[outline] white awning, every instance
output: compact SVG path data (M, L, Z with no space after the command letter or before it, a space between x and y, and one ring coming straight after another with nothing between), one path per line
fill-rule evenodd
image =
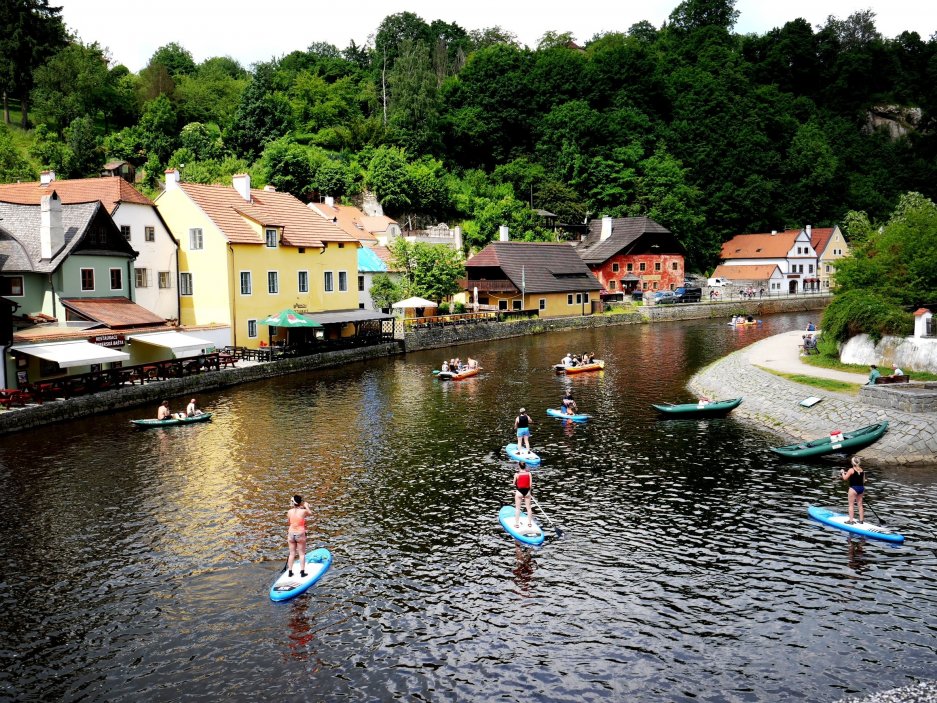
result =
M78 341L43 344L32 344L16 345L11 347L11 351L18 352L58 363L61 368L68 368L85 365L125 361L131 358L129 354L82 340Z
M129 335L128 339L135 343L140 342L171 349L177 359L211 352L215 350L215 342L175 331L161 332Z

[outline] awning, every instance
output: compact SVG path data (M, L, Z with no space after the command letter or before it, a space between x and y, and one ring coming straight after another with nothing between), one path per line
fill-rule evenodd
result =
M331 324L340 324L376 320L391 320L395 317L381 312L361 309L353 310L315 313L305 313L303 316L322 325Z
M129 335L128 339L135 343L140 342L171 349L177 359L194 356L214 351L215 343L211 341L175 331L165 331L161 332Z
M84 341L75 341L44 344L26 345L15 345L11 347L11 351L29 355L49 361L56 362L62 368L68 368L93 364L118 362L128 360L131 356L126 353L94 344Z

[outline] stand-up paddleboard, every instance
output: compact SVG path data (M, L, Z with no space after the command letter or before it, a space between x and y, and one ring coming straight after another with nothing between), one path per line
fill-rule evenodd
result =
M536 466L540 465L541 461L540 457L534 452L519 448L517 444L513 443L506 445L505 450L509 457L516 461L521 461L531 466Z
M848 515L837 513L829 509L815 506L808 506L808 515L816 520L833 527L852 533L871 538L897 543L903 543L904 539L903 535L892 531L882 526L866 522L857 522L853 524L847 524Z
M542 530L537 523L536 520L532 520L533 527L527 527L528 517L526 513L522 512L518 521L519 527L514 527L515 510L514 506L504 506L500 509L499 516L499 520L503 528L513 537L517 540L523 543L536 546L540 545L544 542L545 536Z
M270 588L270 598L274 601L282 601L290 599L306 591L316 583L329 568L332 562L332 556L328 549L320 548L306 554L306 577L300 577L300 563L294 563L293 576L289 576L286 567Z
M577 422L586 422L591 416L587 414L569 414L564 411L565 410L549 408L546 412L551 416Z

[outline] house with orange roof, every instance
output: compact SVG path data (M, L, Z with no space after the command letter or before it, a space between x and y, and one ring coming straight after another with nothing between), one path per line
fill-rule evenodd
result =
M251 188L249 174L235 175L232 186L182 183L176 170L166 170L165 190L156 200L157 208L180 243L179 266L182 323L186 325L221 324L230 326L232 346L257 348L284 331L264 329L260 321L289 307L314 319L317 315L345 322L352 321L348 315L332 315L340 312L354 315L359 309L356 283L358 240L331 221L315 213L291 194L278 192L269 185L262 190Z
M54 190L63 206L100 202L111 217L130 247L138 253L133 267L129 296L133 301L164 319L178 319L179 311L177 251L178 245L159 213L153 201L138 191L123 178L116 176L93 178L57 180L54 171L45 171L38 182L0 184L0 202L38 206L44 197Z
M741 287L762 287L774 294L785 293L789 294L819 290L818 255L812 244L812 226L800 230L794 229L779 232L775 231L765 234L738 234L723 244L721 252L722 263L717 269L714 277L724 278Z
M849 247L838 225L831 228L813 228L811 234L811 242L818 256L818 267L820 282L820 290L825 291L835 287L835 261L849 255Z

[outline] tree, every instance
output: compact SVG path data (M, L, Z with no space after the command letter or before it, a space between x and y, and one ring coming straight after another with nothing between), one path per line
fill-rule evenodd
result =
M268 143L264 150L260 160L261 177L268 183L275 186L278 190L288 192L300 199L304 199L307 194L313 189L315 171L308 153L305 148L285 137L278 140Z
M139 123L142 145L149 160L154 158L156 163L161 166L165 165L178 144L178 121L172 105L167 96L161 95L146 104Z
M402 149L395 147L381 147L376 149L367 166L365 177L365 185L373 191L384 207L391 211L404 211L413 204L411 197L412 187L407 168L408 164L406 154Z
M465 276L464 262L460 253L446 246L429 244L421 242L410 243L405 238L398 238L389 244L394 269L401 272L404 291L407 296L418 296L437 301L441 300L459 291L458 281Z
M99 174L103 162L99 139L95 135L94 125L91 117L85 115L74 120L65 130L65 138L69 153L66 163L66 171L64 175L69 178L82 178Z
M190 75L196 72L196 65L190 52L176 42L172 42L158 48L150 58L149 65L160 64L166 68L170 76L175 77L182 75Z
M380 309L390 309L394 303L409 297L404 291L400 283L396 282L386 273L378 273L373 276L369 292L376 307Z
M438 109L438 103L436 91L436 78L432 70L429 58L423 45L406 40L400 48L400 54L389 74L388 82L390 87L390 126L403 131L405 147L414 153L426 153L436 140L436 130L435 126Z
M244 90L230 128L227 133L226 140L239 156L252 162L260 153L266 144L287 134L292 126L290 106L285 96L275 91L274 80L274 67L270 64L260 64L255 67L253 79Z
M29 161L24 158L17 148L6 125L0 125L0 182L28 181L35 178L35 172Z
M89 44L71 43L52 57L35 71L35 86L32 93L33 101L37 112L42 119L51 125L61 134L74 119L87 115L95 119L110 99L108 59L101 47L96 43Z

